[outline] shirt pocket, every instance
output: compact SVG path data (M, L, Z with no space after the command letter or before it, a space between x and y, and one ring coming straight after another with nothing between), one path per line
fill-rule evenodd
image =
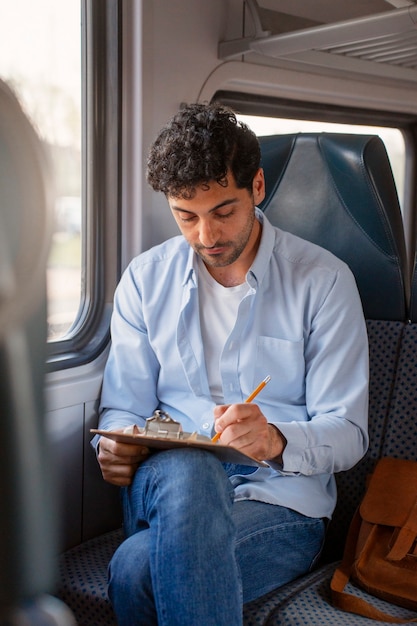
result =
M304 340L294 341L264 336L259 336L257 342L257 356L255 364L254 381L254 387L267 375L271 375L271 381L262 392L262 397L265 402L269 399L276 401L281 400L296 404L304 402L305 392L305 373Z

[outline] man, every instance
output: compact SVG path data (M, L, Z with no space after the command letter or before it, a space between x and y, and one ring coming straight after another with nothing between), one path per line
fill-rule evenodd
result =
M101 438L97 457L106 481L122 486L126 539L114 555L110 568L109 593L120 626L160 624L168 626L236 626L242 623L242 604L254 599L308 571L314 565L322 547L326 520L330 518L337 499L333 472L349 469L363 456L367 446L367 390L368 370L366 329L354 278L345 264L326 251L272 226L256 207L264 198L265 186L257 137L224 106L195 104L184 107L160 133L152 147L148 162L148 180L154 190L164 192L173 216L182 234L138 256L128 267L116 292L112 328L112 346L103 381L100 428L119 431L134 423L140 426L157 408L166 411L189 432L196 431L209 436L220 432L220 442L266 462L268 467L252 467L221 463L212 453L195 449L152 452L146 448ZM251 404L244 400L267 374L272 380Z

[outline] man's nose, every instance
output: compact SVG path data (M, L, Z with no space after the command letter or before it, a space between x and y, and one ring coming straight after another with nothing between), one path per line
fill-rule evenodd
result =
M209 248L214 246L218 240L218 229L211 222L207 221L201 221L200 225L199 236L200 243L205 247Z

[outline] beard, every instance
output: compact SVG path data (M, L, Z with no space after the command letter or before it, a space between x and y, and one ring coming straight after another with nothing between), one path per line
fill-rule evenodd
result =
M205 247L200 244L195 244L192 246L197 255L200 257L207 266L217 268L226 267L236 262L245 249L250 238L255 220L255 212L251 213L251 214L245 229L239 233L235 240L224 242L218 242L210 248ZM208 253L209 250L218 248L221 252L212 254Z
M225 267L232 264L239 258L245 247L245 245L238 245L234 242L227 242L225 243L220 243L216 244L215 248L222 248L225 250L217 254L208 254L204 252L208 249L201 246L194 246L195 251L208 267Z

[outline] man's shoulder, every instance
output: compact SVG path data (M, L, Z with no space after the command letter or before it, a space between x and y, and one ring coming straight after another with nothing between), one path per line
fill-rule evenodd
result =
M301 237L275 227L274 229L276 234L274 249L274 254L282 260L295 265L307 266L319 269L334 271L349 270L346 263L327 249Z
M147 266L158 265L168 263L175 257L177 263L182 257L186 263L187 262L190 249L189 245L183 237L180 235L169 239L146 250L137 256L131 261L130 265L132 269L144 268Z
M308 267L312 270L321 268L325 270L336 272L345 270L349 271L347 264L334 254L327 249L310 241L272 224L265 215L261 215L261 220L264 226L264 234L263 238L265 242L264 249L267 255L271 253L279 265L283 264L291 267L294 269Z
M160 294L161 290L167 291L170 287L175 289L179 284L183 284L190 270L190 247L182 236L178 236L152 247L132 259L122 276L118 286L118 292L131 292L132 286L141 293L145 293Z

